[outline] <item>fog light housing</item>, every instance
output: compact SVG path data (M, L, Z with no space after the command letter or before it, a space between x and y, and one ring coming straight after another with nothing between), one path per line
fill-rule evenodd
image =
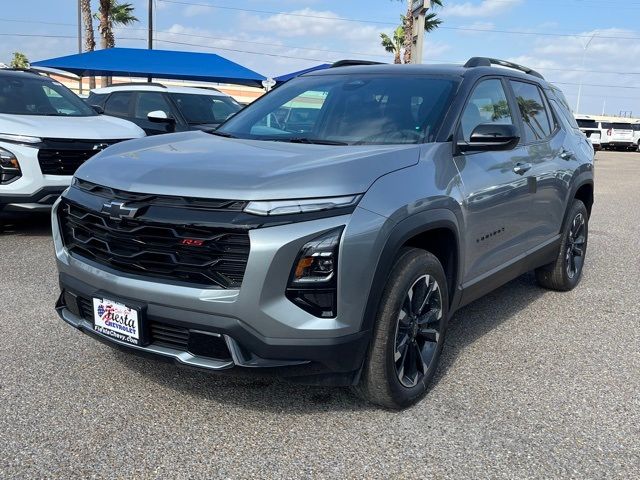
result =
M0 184L8 184L21 177L21 171L19 163L15 155L11 152L3 148L0 148Z
M339 244L344 227L342 226L324 233L305 244L300 251L293 266L286 292L287 298L302 309L318 317L325 318L334 318L337 313L337 268Z

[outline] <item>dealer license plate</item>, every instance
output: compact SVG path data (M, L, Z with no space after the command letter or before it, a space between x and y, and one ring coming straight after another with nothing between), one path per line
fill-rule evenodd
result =
M94 326L94 330L100 333L121 341L135 345L139 345L141 338L140 332L139 311L136 309L106 298L93 298Z

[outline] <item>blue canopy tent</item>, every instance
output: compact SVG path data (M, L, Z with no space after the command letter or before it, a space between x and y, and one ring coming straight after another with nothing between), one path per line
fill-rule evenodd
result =
M303 74L315 71L320 70L326 69L331 67L331 64L320 64L309 68L279 76L274 78L277 84L283 83L291 79Z
M264 76L216 54L162 50L153 50L126 48L111 48L34 62L31 66L52 68L73 73L80 76L125 76L161 78L236 84L261 87Z

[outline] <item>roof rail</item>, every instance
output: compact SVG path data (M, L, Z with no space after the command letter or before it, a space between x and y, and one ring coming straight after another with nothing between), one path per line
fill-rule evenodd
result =
M51 72L47 72L33 68L30 67L26 68L19 68L7 66L3 67L1 67L0 70L5 71L9 71L22 72L36 74L43 76L46 76L47 73L53 73Z
M482 66L489 67L493 65L497 65L514 69L521 71L525 73L539 78L544 80L544 77L539 73L531 68L507 61L493 58L483 57L473 57L468 60L464 66L466 68L480 67Z
M330 68L334 68L347 66L368 65L380 65L384 63L382 62L363 60L351 60L347 59L345 60L341 60L337 61L330 66Z

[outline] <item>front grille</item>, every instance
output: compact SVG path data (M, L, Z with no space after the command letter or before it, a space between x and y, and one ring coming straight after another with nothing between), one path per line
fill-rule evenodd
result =
M148 331L149 335L149 344L153 345L191 353L197 355L224 360L229 360L231 355L227 346L221 335L212 334L208 334L198 331L191 331L186 328L148 319L149 323ZM91 323L94 323L93 310L93 304L91 299L81 296L77 296L78 307L82 318Z
M174 207L184 207L192 209L198 209L228 211L233 211L240 212L245 208L248 202L236 200L228 200L160 195L130 192L99 185L83 180L76 178L74 184L83 191L111 200L115 200L125 202L129 205L134 204L138 204Z
M88 140L44 139L42 147L38 150L38 160L42 174L53 175L73 175L80 166L91 157L108 147L123 140Z
M58 211L63 243L71 255L82 257L125 273L141 275L147 278L154 278L196 285L202 287L239 288L242 282L250 250L249 236L247 230L232 230L215 227L163 223L138 219L113 220L109 216L63 199Z

